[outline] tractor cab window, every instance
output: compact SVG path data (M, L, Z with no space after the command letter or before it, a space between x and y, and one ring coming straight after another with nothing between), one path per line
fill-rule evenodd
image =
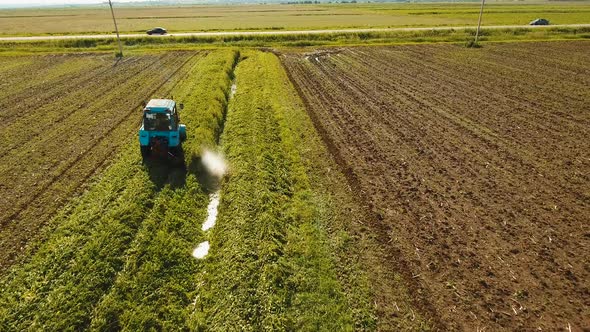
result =
M144 120L144 130L153 131L167 131L172 130L172 124L171 119L169 114L163 113L145 113Z

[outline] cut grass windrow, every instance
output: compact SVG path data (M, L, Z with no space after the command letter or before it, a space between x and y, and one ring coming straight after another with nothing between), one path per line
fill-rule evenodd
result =
M237 93L230 103L222 144L230 165L230 172L223 183L218 221L210 236L211 249L202 274L203 283L198 290L191 319L191 328L217 331L238 330L318 330L339 331L356 329L370 329L374 325L368 287L363 281L362 273L356 271L358 278L351 278L347 283L358 283L350 296L344 295L340 272L336 271L337 259L332 251L330 234L327 230L332 226L329 214L319 201L319 195L307 174L309 165L304 161L299 149L304 144L303 135L294 124L304 112L277 58L271 53L248 52L238 66L236 72ZM354 303L348 299L362 299Z
M181 330L187 328L187 308L193 300L194 294L197 287L200 267L202 263L191 256L191 251L205 237L200 226L205 219L208 200L206 189L195 172L190 170L198 167L193 165L197 162L204 146L213 147L221 130L234 66L239 53L228 50L211 54L195 67L190 76L196 78L192 83L184 86L176 92L176 97L186 105L182 120L190 130L189 138L184 145L185 156L189 167L185 183L178 187L166 187L158 196L151 212L139 231L127 255L125 267L119 276L110 292L95 309L92 330L122 329L132 331L155 329L160 330Z

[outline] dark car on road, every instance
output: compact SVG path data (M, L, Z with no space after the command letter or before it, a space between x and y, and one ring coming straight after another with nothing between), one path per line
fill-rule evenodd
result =
M157 27L147 31L147 34L150 35L163 35L167 34L167 30L161 27Z
M549 21L545 19L541 18L537 19L536 19L530 22L529 25L549 25Z

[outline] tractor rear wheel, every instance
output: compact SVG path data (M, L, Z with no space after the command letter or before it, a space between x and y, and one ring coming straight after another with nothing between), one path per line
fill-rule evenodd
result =
M184 164L184 153L181 145L176 146L178 147L171 147L170 150L172 164L176 166L183 166Z
M149 158L149 157L151 153L151 149L149 145L147 146L140 146L142 158L145 159Z

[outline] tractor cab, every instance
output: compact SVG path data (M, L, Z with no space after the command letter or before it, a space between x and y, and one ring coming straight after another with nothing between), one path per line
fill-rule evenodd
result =
M158 157L178 157L180 154L180 143L186 139L186 127L180 123L179 110L183 108L183 104L177 105L175 101L168 99L153 99L148 102L143 109L143 120L139 132L139 138L141 151L144 158L151 156Z
M171 114L165 113L144 112L143 126L144 130L151 131L167 131L172 130L175 126L177 122L175 118Z

